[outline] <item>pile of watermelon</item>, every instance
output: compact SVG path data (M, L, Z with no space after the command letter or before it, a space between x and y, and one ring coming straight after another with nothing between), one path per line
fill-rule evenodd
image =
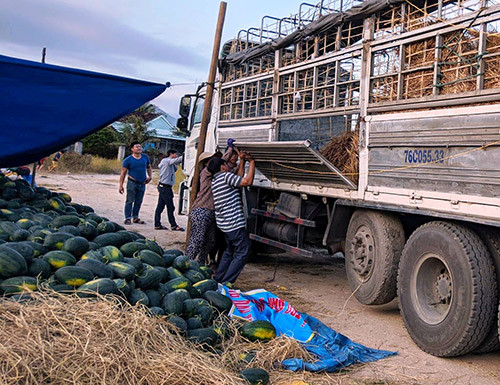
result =
M231 309L232 302L229 298L217 292L218 285L212 278L211 269L187 258L180 250L163 250L155 241L146 239L140 234L127 230L120 225L96 214L91 207L74 203L68 194L53 192L43 187L32 188L22 179L13 181L0 174L0 294L16 299L29 299L30 292L45 287L61 293L75 294L82 297L112 294L123 298L133 305L140 303L148 308L152 316L163 316L191 341L206 346L215 346L226 331L223 324L213 322ZM265 339L273 338L277 333L271 323L259 321L254 324L250 323L241 328L241 334L250 340L258 340L260 335L266 335ZM256 376L260 383L267 383L266 374L251 372L248 377Z

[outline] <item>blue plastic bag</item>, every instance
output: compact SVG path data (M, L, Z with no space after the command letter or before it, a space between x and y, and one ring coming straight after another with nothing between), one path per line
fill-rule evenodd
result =
M315 318L306 314L297 312L288 302L265 290L259 289L243 293L238 290L233 290L221 285L218 291L232 299L233 306L230 312L230 316L244 319L249 321L264 320L271 322L277 331L277 335L284 335L299 341L305 349L318 358L316 362L307 362L301 359L287 359L280 363L283 368L294 371L305 370L316 372L322 371L334 372L353 364L371 362L397 354L397 352L368 348L352 341L348 338L328 327Z

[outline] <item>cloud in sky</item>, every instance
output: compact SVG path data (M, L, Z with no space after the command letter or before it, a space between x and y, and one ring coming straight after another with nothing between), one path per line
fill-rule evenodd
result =
M48 47L47 62L52 64L73 67L160 82L170 81L174 84L199 82L207 79L219 0L192 0L188 1L157 0L3 0L0 9L0 54L38 61L43 47ZM239 29L257 25L264 14L286 14L285 10L299 7L288 0L255 0L249 8L249 3L239 0L228 0L228 6L223 41L235 36ZM193 93L197 87L193 85L173 87L154 102L166 111L176 115L179 98L185 93Z

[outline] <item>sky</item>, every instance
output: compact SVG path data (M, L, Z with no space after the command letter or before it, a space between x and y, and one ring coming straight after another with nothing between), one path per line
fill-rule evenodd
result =
M2 0L0 10L0 54L40 62L42 48L47 47L46 63L89 70L162 83L171 82L173 86L152 102L170 114L177 116L180 97L197 89L195 84L207 80L220 1L215 0ZM297 0L228 0L222 42L235 38L239 30L260 26L261 18L265 15L284 17L297 12L301 1Z

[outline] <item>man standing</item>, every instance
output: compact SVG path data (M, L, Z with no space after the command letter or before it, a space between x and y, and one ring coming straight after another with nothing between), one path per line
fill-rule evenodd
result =
M128 172L127 193L125 207L125 224L128 225L132 223L144 224L145 222L139 218L139 213L145 191L145 185L151 181L152 177L152 172L150 160L146 154L142 154L142 147L140 143L136 142L131 144L132 154L124 159L120 175L119 190L120 194L124 193L123 183Z
M173 231L184 231L184 229L178 226L174 215L175 207L173 201L174 194L172 188L175 183L175 174L177 170L177 165L182 162L182 157L179 157L177 151L173 149L167 150L167 157L162 159L158 166L160 171L160 180L158 186L159 196L154 218L156 230L167 230L167 228L161 225L161 215L166 205L167 208L167 213L169 222Z
M209 162L208 169L213 175L212 186L212 190L215 208L216 221L217 225L224 233L227 247L222 257L214 279L218 282L229 282L234 283L244 267L250 251L250 242L245 228L246 224L243 208L239 192L239 188L251 186L253 182L255 173L255 164L253 159L246 154L240 153L239 173L243 173L245 166L245 161L249 159L249 169L247 175L243 177L237 175L229 172L229 167L223 159L214 158Z

